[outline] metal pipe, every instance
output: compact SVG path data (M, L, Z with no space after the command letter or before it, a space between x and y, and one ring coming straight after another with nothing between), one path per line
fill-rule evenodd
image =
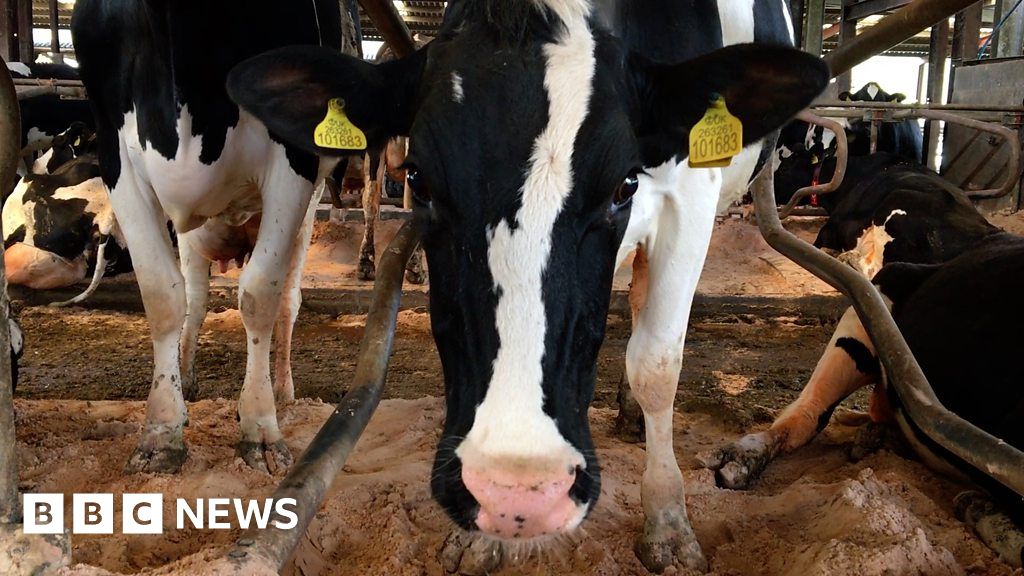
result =
M265 530L247 530L227 555L241 567L248 565L271 566L276 570L281 570L304 535L333 480L341 470L380 401L392 348L405 266L418 241L418 232L411 220L402 226L382 256L378 267L372 303L368 314L353 385L274 493L273 499L292 498L298 503L294 510L298 518L297 526L287 530L278 529L273 522L286 520L276 515Z
M824 57L834 75L838 76L871 57L898 44L975 3L978 0L917 0L889 16Z
M881 294L864 276L790 233L782 227L775 207L772 170L769 162L752 185L759 229L769 245L849 297L877 351L887 374L911 420L931 439L971 465L1024 497L1024 453L974 426L946 409L935 395L890 314Z
M945 112L933 110L918 110L911 113L898 113L893 116L900 119L918 116L931 120L959 124L972 129L993 134L1000 137L1008 145L1009 157L1006 168L1007 176L1003 184L996 188L965 192L971 199L986 199L999 198L1009 194L1020 180L1022 168L1021 159L1021 149L1016 132L1003 126L966 118Z
M842 183L845 176L848 159L848 143L844 127L837 122L823 118L812 113L807 109L798 114L795 118L811 124L818 125L833 132L835 136L836 146L836 166L831 182L809 186L798 189L787 203L779 212L779 218L783 219L793 214L798 203L803 199L814 194L825 194L835 191Z
M391 46L393 53L400 58L406 56L416 49L410 32L394 4L391 0L358 0L360 4L387 44Z
M1001 106L958 104L925 104L885 102L845 101L815 101L810 108L859 108L905 110L935 110L958 111L997 112L1015 113L1024 111L1024 106Z
M9 307L6 277L4 271L3 250L0 246L0 352L0 429L0 524L16 524L21 522L21 508L18 493L18 479L13 402L13 384L11 376L9 331L8 326ZM3 71L0 75L0 190L10 190L13 186L20 150L20 111L13 84L4 60L0 57L0 67Z
M40 96L54 94L69 97L75 99L86 99L84 88L78 88L55 86L37 85L39 86L32 86L17 90L17 100L24 100Z

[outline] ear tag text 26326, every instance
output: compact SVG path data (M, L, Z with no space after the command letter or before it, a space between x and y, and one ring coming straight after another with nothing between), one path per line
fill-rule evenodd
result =
M742 122L730 113L722 96L714 95L710 104L702 119L691 129L689 143L689 166L695 168L729 167L732 157L742 152Z
M365 135L359 128L355 126L347 116L344 109L345 103L343 99L335 98L329 101L325 118L316 127L314 133L314 143L321 147L342 150L366 150L367 142Z

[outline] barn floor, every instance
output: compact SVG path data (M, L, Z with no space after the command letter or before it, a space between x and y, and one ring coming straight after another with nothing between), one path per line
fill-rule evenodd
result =
M800 391L834 328L835 312L792 312L807 294L830 294L829 289L769 250L747 223L725 222L716 237L700 288L703 294L772 295L790 304L744 310L708 308L691 323L677 403L676 450L686 478L691 519L715 575L965 574L1022 576L1000 563L952 514L952 500L962 487L937 477L894 445L854 463L848 456L857 430L836 421L807 448L774 464L750 492L719 490L695 456L767 423ZM186 433L191 455L180 476L122 474L142 421L151 368L151 350L145 320L141 312L27 307L19 314L27 340L16 404L22 490L37 492L164 492L167 519L175 497L268 497L279 479L249 470L234 456L235 404L245 365L245 339L237 311L215 307L203 328L199 360L200 400L190 406L191 424ZM451 526L429 495L430 466L443 417L442 379L424 308L401 311L385 399L285 573L290 576L443 574L437 553ZM501 574L645 574L632 552L632 541L641 528L639 482L643 466L643 447L618 441L612 433L615 397L629 331L628 320L612 315L600 358L592 425L603 468L602 497L581 534L508 561ZM296 328L293 359L298 401L278 410L288 444L297 456L315 433L350 382L365 316L303 309ZM205 561L218 555L237 537L237 531L170 530L163 536L75 536L71 574L204 574ZM304 285L354 284L349 265L332 269L327 264L351 259L358 233L320 228ZM847 400L846 409L866 409L866 393ZM219 282L230 286L231 272Z

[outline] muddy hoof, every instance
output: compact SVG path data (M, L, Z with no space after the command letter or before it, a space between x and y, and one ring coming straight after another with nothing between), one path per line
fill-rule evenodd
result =
M626 443L641 443L645 441L645 427L642 409L632 394L625 373L620 380L617 402L619 407L614 430L615 436Z
M861 426L857 429L853 444L850 449L850 459L855 462L867 457L881 449L886 445L890 434L889 429L891 427L882 424L870 422Z
M957 518L970 526L982 541L999 556L1002 561L1015 568L1021 568L1024 563L1024 533L1007 513L1002 510L986 495L977 491L965 491L957 495L954 500L954 507Z
M410 283L416 285L423 285L426 281L426 276L422 270L415 270L407 269L405 272L405 280Z
M247 465L256 470L272 475L283 475L293 463L292 455L282 439L271 444L243 441L239 442L236 448L236 455L240 456Z
M371 262L360 262L358 266L357 275L357 280L367 281L371 281L375 280L375 265Z
M168 446L157 448L137 447L128 460L125 466L125 473L132 474L144 472L174 474L179 472L187 457L187 448L182 444L178 446Z
M705 574L708 570L708 563L703 554L685 513L681 510L660 512L657 517L646 519L643 533L636 541L634 550L637 557L649 571L659 574L665 571L668 567L673 566L682 574Z
M184 401L191 402L196 401L198 397L199 387L194 369L188 373L183 375L181 388Z
M774 457L776 452L773 444L769 439L766 433L749 434L735 442L725 446L702 458L705 467L715 471L716 481L720 487L731 489L746 489L764 470Z
M497 570L501 565L503 556L500 542L483 538L461 530L456 530L451 533L445 541L438 553L438 560L447 574L458 574L468 576L483 576Z

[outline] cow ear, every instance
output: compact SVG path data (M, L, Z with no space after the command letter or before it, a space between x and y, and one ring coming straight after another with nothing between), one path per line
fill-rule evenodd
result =
M405 58L377 65L325 48L309 46L293 46L268 52L242 62L231 71L227 79L228 94L240 107L262 121L271 133L286 143L315 154L324 155L340 155L359 152L353 149L340 149L320 146L314 136L318 126L326 120L333 102L335 119L339 108L350 123L364 134L369 148L382 145L391 137L407 133L412 121L415 97L425 62L425 48Z
M648 64L641 80L650 84L639 93L647 95L648 102L642 102L644 121L642 125L648 130L672 133L687 132L702 118L713 99L719 96L724 98L728 110L743 123L743 144L756 141L785 124L798 112L808 106L825 88L830 76L828 67L821 59L788 47L742 44L726 47L686 62L672 65Z
M906 95L902 93L895 93L889 95L888 101L893 102L902 103L906 99Z
M843 91L838 95L838 99L841 101L852 101L852 94L848 91Z

